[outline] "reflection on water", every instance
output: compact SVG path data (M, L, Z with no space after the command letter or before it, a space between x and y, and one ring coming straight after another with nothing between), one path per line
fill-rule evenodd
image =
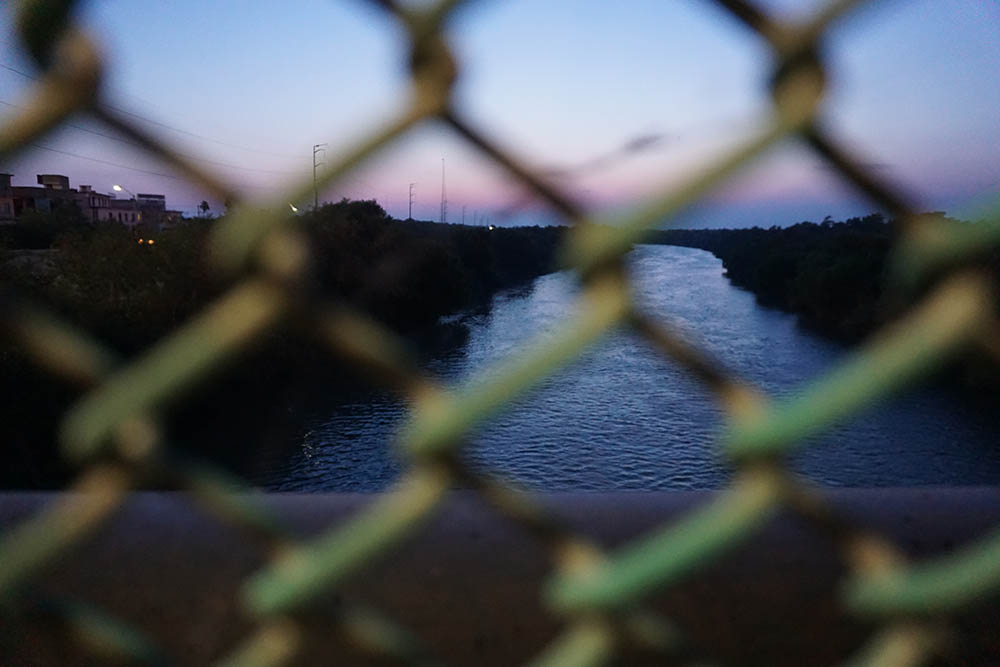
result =
M511 407L471 439L468 454L474 461L532 488L551 490L672 489L711 488L724 484L728 473L712 446L721 419L709 393L683 371L670 364L628 332L610 335L571 367L544 382L534 393ZM665 246L639 246L630 256L636 296L646 310L666 318L730 369L777 395L784 395L833 365L844 352L842 348L801 331L792 316L758 306L751 294L732 287L723 276L721 262L705 251ZM993 484L1000 482L1000 449L997 445L997 423L985 412L942 390L926 389L894 400L817 439L795 462L799 471L822 484L851 486ZM343 403L311 424L300 452L260 484L274 490L377 490L385 487L401 469L390 444L404 414L402 406L388 395L366 395ZM530 286L498 295L489 311L457 317L468 329L468 341L436 356L427 370L452 385L517 352L526 341L567 324L578 291L570 274L560 273L541 277Z

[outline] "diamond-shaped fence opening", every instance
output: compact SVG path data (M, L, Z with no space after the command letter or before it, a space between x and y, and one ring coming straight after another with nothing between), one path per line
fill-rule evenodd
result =
M843 589L828 591L849 612L876 619L878 626L856 659L874 664L918 664L940 648L942 618L1000 588L1000 533L934 562L909 564L889 540L843 520L818 492L788 472L783 459L811 434L911 383L959 350L976 349L996 356L1000 329L993 308L992 279L974 260L1000 241L1000 217L960 228L915 213L908 201L852 156L823 126L822 103L826 76L818 45L832 25L864 2L835 0L801 23L781 22L744 0L717 0L773 50L773 111L769 123L721 159L617 218L597 218L472 125L450 97L456 68L443 27L461 2L446 0L424 8L376 2L399 21L411 43L411 94L408 105L385 126L372 129L310 179L262 206L237 206L210 231L214 267L237 281L216 302L126 365L119 365L99 340L12 294L1 295L7 333L40 364L88 387L60 426L62 454L80 473L68 491L0 536L0 592L5 614L25 614L24 597L47 563L67 555L114 517L140 479L154 472L179 480L193 502L265 546L267 563L243 583L241 597L230 602L253 620L222 664L279 664L295 659L313 628L298 615L317 598L342 589L371 558L393 551L434 516L450 488L460 482L533 537L552 572L539 594L561 629L533 665L595 665L637 647L681 659L685 644L668 620L642 606L647 596L699 571L761 530L779 510L791 511L835 539L848 574ZM418 373L391 332L358 312L307 290L301 278L310 250L283 207L343 178L378 151L427 121L439 121L561 214L573 227L560 254L566 267L575 269L583 286L573 317L554 335L528 343L486 377L450 388ZM697 346L686 343L632 301L622 258L642 235L700 199L783 140L799 140L897 221L894 263L900 285L930 274L937 278L920 302L834 369L788 400L773 401L752 386L726 374ZM545 502L466 464L462 449L469 433L616 326L628 327L708 386L729 419L719 447L737 466L731 484L703 505L610 552L547 510ZM214 369L223 368L264 334L292 319L318 333L331 352L406 399L410 415L400 441L408 462L399 482L314 538L301 539L236 482L174 457L156 419L160 409ZM72 2L38 0L21 3L18 36L43 73L0 130L0 160L7 160L75 114L84 114L161 160L220 200L239 201L226 184L101 101L102 64L94 41L71 21ZM343 600L333 625L365 653L418 664L431 664L419 639L361 601ZM155 638L144 638L97 607L57 600L46 609L81 637L81 648L99 646L135 660L155 660Z

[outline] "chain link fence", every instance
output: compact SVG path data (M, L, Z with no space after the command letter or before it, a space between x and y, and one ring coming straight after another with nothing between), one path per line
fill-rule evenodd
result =
M745 0L716 0L771 48L773 112L766 127L742 141L735 151L619 218L599 219L474 127L451 101L456 68L444 28L461 0L417 8L390 0L375 3L396 18L410 41L411 93L406 109L335 158L316 176L320 189L336 183L372 155L425 122L439 121L492 160L574 225L561 254L564 266L575 269L583 286L574 315L556 334L524 345L518 354L463 386L445 387L420 373L391 332L356 311L305 290L303 275L310 249L283 207L312 193L312 179L275 198L271 206L237 206L211 232L211 256L215 269L240 281L215 303L127 365L120 365L101 343L39 308L6 298L1 305L9 334L43 367L90 386L61 422L61 453L81 469L76 482L42 511L0 537L0 599L14 600L40 571L113 517L140 478L166 466L202 506L270 546L270 563L245 583L239 604L256 619L256 629L219 664L273 665L294 660L303 638L295 613L357 573L371 559L400 547L436 510L451 487L460 481L535 536L551 559L551 575L541 594L564 628L532 665L599 665L631 645L675 656L683 643L668 620L642 607L645 599L737 547L781 509L795 512L835 539L849 575L838 595L848 612L877 620L879 628L855 657L857 664L917 665L936 653L942 617L1000 589L1000 531L934 562L910 563L890 541L841 519L821 493L790 473L783 462L806 438L927 373L958 352L973 349L997 357L1000 335L991 278L975 261L1000 242L1000 207L983 223L958 226L917 214L911 204L842 147L821 122L825 75L819 48L829 29L863 1L835 0L801 23L780 22ZM780 402L720 370L710 357L632 302L622 258L647 230L668 221L785 139L798 139L895 219L898 231L892 261L894 290L904 291L935 278L919 304L797 395ZM558 521L539 499L466 464L462 447L473 430L616 327L628 327L711 389L729 420L718 445L736 467L732 483L701 508L609 554ZM398 441L409 462L399 482L352 517L307 542L292 539L282 524L235 481L169 458L155 414L210 371L224 368L258 337L292 316L310 321L334 353L363 369L371 382L391 387L409 402L409 420ZM101 102L102 63L94 40L73 23L70 0L29 0L18 9L19 37L44 74L0 130L0 161L6 161L74 114L83 113L145 149L221 201L240 201L225 183ZM418 639L366 606L346 604L338 622L366 651L416 665L428 662ZM151 659L154 643L98 611L66 607L64 622L138 660Z

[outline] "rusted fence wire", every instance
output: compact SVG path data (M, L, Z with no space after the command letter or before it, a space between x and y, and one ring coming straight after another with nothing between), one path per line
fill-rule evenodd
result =
M859 664L918 665L937 651L942 615L1000 590L1000 531L933 563L911 563L887 540L840 519L818 491L788 472L783 459L811 435L921 377L959 351L975 348L996 356L1000 334L990 276L969 260L1000 241L1000 205L982 223L960 226L917 214L913 205L843 148L823 124L824 66L819 47L831 26L864 2L833 0L805 22L777 20L745 0L716 0L771 47L773 112L766 124L727 155L619 217L599 219L479 130L451 103L456 68L445 26L461 1L443 0L426 9L384 0L375 3L397 20L410 40L411 88L409 103L390 122L362 137L317 174L318 188L333 185L386 146L426 122L442 123L501 167L574 225L561 254L565 267L575 269L583 286L574 314L555 334L527 343L516 354L459 386L446 387L419 372L392 333L362 314L303 289L301 279L310 249L283 207L312 193L313 181L303 182L269 203L238 206L211 231L211 260L217 269L239 281L210 307L124 366L98 341L39 308L4 296L1 311L14 338L38 363L89 387L61 422L62 454L81 469L75 484L44 510L0 537L0 600L14 601L40 570L113 516L143 473L164 468L204 507L268 545L269 564L245 582L241 599L232 601L257 618L256 630L219 663L273 666L293 659L304 640L295 612L352 577L373 558L397 548L429 519L456 481L473 488L500 513L525 527L547 549L552 569L542 597L564 628L532 665L600 665L631 644L672 656L684 642L669 621L643 608L644 598L694 572L756 533L780 509L791 509L836 539L850 576L838 594L848 612L879 620L879 629L855 658ZM922 301L837 367L788 399L774 401L756 388L723 372L706 353L687 343L632 301L622 259L644 232L669 220L786 139L802 142L897 221L893 283L901 290L943 267L945 274ZM714 393L728 419L719 447L736 466L733 481L704 506L610 553L558 521L538 498L466 464L463 449L472 431L616 327L630 327L664 355L688 369ZM394 388L409 404L409 418L398 443L409 462L398 482L349 519L311 540L292 535L236 482L171 458L155 415L210 371L225 368L257 338L292 316L310 322L333 352L364 370L369 378ZM73 23L71 0L28 0L18 10L18 35L43 74L0 129L0 162L6 161L76 114L85 114L138 145L220 200L239 201L232 188L102 102L102 63L94 40ZM415 664L430 664L419 640L368 606L347 603L335 622L365 650ZM150 658L154 644L129 631L127 619L109 619L100 610L66 605L59 613L89 641L140 659Z

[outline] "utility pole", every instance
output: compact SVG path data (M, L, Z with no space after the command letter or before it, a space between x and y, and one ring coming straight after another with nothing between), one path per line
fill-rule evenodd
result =
M447 222L447 205L445 183L445 161L442 157L442 182L441 197L440 220L441 224Z
M466 205L462 205L462 224L465 225L466 207Z
M414 187L417 183L409 183L409 198L408 219L412 221L412 208L414 197Z
M317 154L321 152L325 152L326 143L313 145L313 170L314 192L314 210L318 209L318 201L317 176L316 170L318 166L324 163L317 163Z

